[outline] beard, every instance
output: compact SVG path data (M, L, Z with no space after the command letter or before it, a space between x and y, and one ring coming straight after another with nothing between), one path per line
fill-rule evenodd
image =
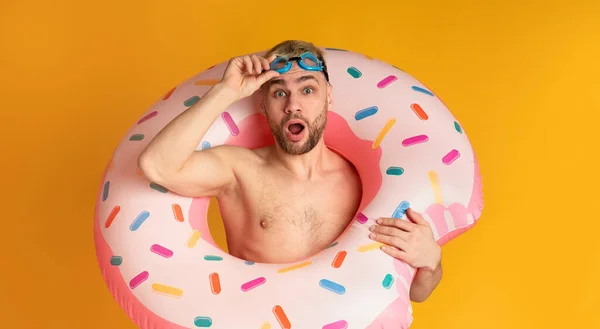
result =
M327 121L327 108L325 106L317 118L310 124L301 114L297 113L288 115L283 118L280 123L274 122L267 114L267 117L270 129L273 134L276 141L283 151L292 155L300 155L310 152L318 143L323 135ZM304 129L307 129L308 138L304 143L299 145L287 139L284 132L285 130L285 124L291 119L299 119L303 121L305 125Z

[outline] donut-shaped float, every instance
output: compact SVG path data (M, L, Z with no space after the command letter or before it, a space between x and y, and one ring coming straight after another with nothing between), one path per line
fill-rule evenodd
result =
M345 50L324 48L324 52L333 89L334 109L328 113L328 121L324 136L326 145L351 161L360 175L363 186L363 195L358 214L335 243L310 258L291 264L268 264L252 263L229 255L216 244L207 225L208 198L189 198L180 196L148 180L137 168L137 158L147 143L169 122L201 98L222 76L227 63L220 63L174 87L152 105L131 128L116 149L103 175L96 206L94 226L97 257L102 273L111 293L132 320L141 328L222 328L226 329L307 328L337 329L350 328L408 328L413 321L409 290L416 269L380 251L381 245L368 238L368 228L379 217L402 217L409 204L431 224L437 242L442 245L474 226L481 213L483 205L480 175L477 161L465 131L438 96L416 79L396 67L365 55ZM252 96L232 104L214 123L197 149L226 144L255 148L274 143L265 117L260 113L256 98Z

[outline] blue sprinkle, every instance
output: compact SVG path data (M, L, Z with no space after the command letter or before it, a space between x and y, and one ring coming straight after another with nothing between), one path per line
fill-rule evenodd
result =
M184 105L187 107L194 105L196 102L200 100L200 97L198 96L193 96L184 101Z
M346 291L345 287L339 284L332 281L326 279L322 279L319 283L320 286L337 294L344 294Z
M245 261L245 264L250 265L256 264L254 263L256 262L249 261Z
M417 86L412 86L411 88L415 91L424 93L431 96L433 96L435 95L431 92L427 90Z
M394 212L391 217L394 218L403 218L410 205L408 201L402 201L398 206Z
M386 171L386 174L390 175L394 175L398 176L403 174L404 173L404 169L400 167L396 167L392 166L393 167L389 167Z
M202 149L203 150L207 149L211 147L210 143L207 141L203 141L201 145Z
M377 113L378 109L378 107L376 106L372 106L358 111L355 113L355 120L361 120L365 118L373 115Z
M386 289L390 289L394 281L394 279L392 275L391 274L387 274L382 282L382 286Z
M136 231L145 221L150 215L151 214L147 211L142 211L136 218L131 225L130 228L131 231Z
M348 50L337 48L326 48L328 47L324 48L327 50L334 51L346 51Z
M109 191L110 181L106 181L104 185L102 199L102 201L105 201L108 197Z

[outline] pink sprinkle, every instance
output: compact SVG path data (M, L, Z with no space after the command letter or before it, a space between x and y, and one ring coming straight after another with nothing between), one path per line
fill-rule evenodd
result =
M156 116L159 113L156 111L154 111L140 119L137 123L138 125Z
M346 321L344 320L340 320L326 325L321 328L324 329L347 329L348 327L348 325Z
M239 134L239 129L235 122L233 120L231 116L228 112L223 112L221 116L229 130L231 134L231 135L236 136Z
M361 212L362 213L358 213L355 218L356 218L356 219L359 223L364 224L368 221L368 218Z
M151 246L150 250L155 253L166 258L170 258L173 254L174 253L170 250L160 245L156 244L155 244Z
M428 136L424 135L417 135L419 136L415 136L405 139L402 143L403 146L411 146L416 144L423 143L428 141Z
M393 82L397 80L397 77L393 75L391 75L387 77L378 82L377 87L380 88L384 88Z
M249 281L245 283L241 286L241 290L245 292L246 292L252 289L265 283L266 282L266 278L262 277L259 277L259 278Z
M460 157L460 154L458 150L454 149L453 150L446 154L442 159L443 163L447 165L449 165L453 163L454 161Z
M148 279L149 275L150 274L146 271L143 271L132 279L131 280L129 284L130 288L133 289L140 285L143 282Z

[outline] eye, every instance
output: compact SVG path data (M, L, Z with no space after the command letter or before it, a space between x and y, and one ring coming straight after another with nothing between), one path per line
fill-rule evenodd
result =
M304 89L304 93L309 94L313 92L313 88L311 87L307 87Z
M278 90L274 92L274 96L278 98L283 97L286 95L284 91L280 90Z

